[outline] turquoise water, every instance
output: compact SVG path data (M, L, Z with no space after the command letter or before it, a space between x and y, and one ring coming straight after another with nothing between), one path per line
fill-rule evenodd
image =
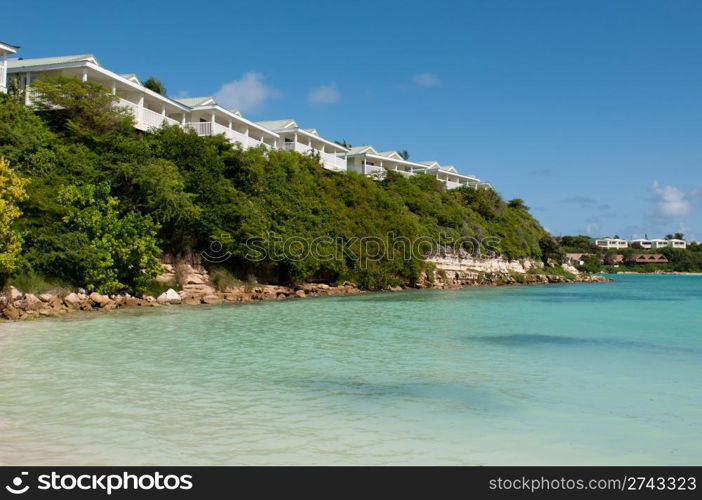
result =
M227 306L179 307L76 316L67 319L0 324L0 464L702 464L702 276L618 276L616 283L466 289L453 291L416 291Z

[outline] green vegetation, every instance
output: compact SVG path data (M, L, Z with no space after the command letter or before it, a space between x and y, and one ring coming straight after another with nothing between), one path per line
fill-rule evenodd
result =
M592 239L587 236L580 235L576 236L562 236L556 239L563 251L569 253L584 253L581 258L583 264L578 267L579 270L590 273L607 272L632 272L649 273L658 271L671 272L702 272L702 246L692 242L686 249L663 248L659 249L645 249L633 246L616 250L596 247ZM629 261L635 256L640 254L662 254L668 259L669 263L657 264L637 264ZM678 232L666 235L665 239L684 239L684 235ZM625 257L623 262L617 263L614 258L618 255Z
M9 166L6 160L0 156L0 275L8 273L14 270L20 253L20 239L11 226L21 214L17 204L26 198L25 186L27 181L16 174Z
M167 91L165 85L157 78L151 75L147 80L143 82L143 86L159 94L163 95L167 95Z
M103 293L152 291L161 286L152 282L159 270L158 255L210 251L213 240L220 243L220 254L230 255L216 273L220 288L238 278L254 287L256 282L291 283L312 279L333 282L350 280L369 290L416 279L425 266L420 253L404 259L403 248L387 241L388 235L412 242L432 240L443 246L476 250L475 241L483 242L480 251L493 251L509 258L560 258L550 238L521 202L506 203L491 189L464 188L448 191L428 174L407 178L391 173L381 183L354 173L334 173L322 169L315 158L288 151L235 148L221 136L203 138L174 126L143 133L134 130L132 116L114 105L114 97L97 84L60 77L36 82L42 108L33 110L23 105L16 95L0 95L0 155L7 160L0 171L0 214L0 245L0 256L6 264L0 271L4 278L31 273ZM359 242L361 238L373 239L377 245L372 248ZM6 186L15 184L17 191L8 197ZM377 246L384 248L383 256L376 260ZM313 253L304 245L316 241ZM251 243L266 251L252 252ZM432 246L426 243L418 246L425 251ZM337 251L341 241L346 251Z
M562 267L558 266L545 266L542 268L533 268L528 271L529 274L539 274L560 276L568 279L569 280L574 280L577 278L574 274L567 271Z

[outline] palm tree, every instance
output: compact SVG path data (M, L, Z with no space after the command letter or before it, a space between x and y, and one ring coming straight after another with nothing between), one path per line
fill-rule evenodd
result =
M342 141L333 141L337 144L347 149L349 149L353 146L344 139L340 140Z
M410 153L406 150L401 150L397 153L405 160L409 160L410 156Z
M162 82L158 78L151 76L144 82L143 86L147 88L164 96L166 96L167 92L166 88Z

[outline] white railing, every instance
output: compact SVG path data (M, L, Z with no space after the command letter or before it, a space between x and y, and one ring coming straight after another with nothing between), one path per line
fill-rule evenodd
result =
M363 173L375 179L383 179L386 175L386 171L383 167L371 165L363 165Z
M310 146L298 142L292 141L294 142L283 142L279 143L279 148L284 150L295 151L303 154L313 150Z
M215 122L207 121L209 122L192 122L187 124L186 127L193 129L197 135L204 136L209 136L223 134L229 141L241 144L245 148L251 148L261 146L265 146L266 148L270 148L270 146L262 141Z
M141 112L140 117L138 114L136 119L146 126L146 128L160 128L165 121L167 125L178 125L179 123L175 120L164 115L164 114L156 112L147 108L142 107L140 110Z
M449 189L453 189L461 187L465 185L458 182L450 181L445 181L446 188Z
M186 125L186 127L191 129L195 131L198 136L208 136L212 135L212 122L191 122Z
M178 125L179 122L162 114L140 106L136 103L132 102L120 97L118 100L117 105L129 109L135 118L137 124L137 128L142 129L157 128L161 127L164 121L169 125Z
M4 60L0 60L0 91L2 92L6 92L7 88L7 62Z
M346 159L329 153L321 153L320 156L324 167L330 170L347 170L347 163Z

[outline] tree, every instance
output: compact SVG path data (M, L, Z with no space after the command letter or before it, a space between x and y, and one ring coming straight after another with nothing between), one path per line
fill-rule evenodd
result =
M529 207L525 205L524 200L520 198L514 198L514 199L508 201L508 206L512 208L519 209L527 210L530 208Z
M63 218L64 232L74 234L76 242L84 247L84 255L87 262L82 262L85 275L77 277L86 288L102 293L113 293L127 290L133 293L140 293L145 289L151 279L159 273L161 268L158 258L160 252L156 240L158 226L151 218L132 211L122 215L118 211L119 200L109 195L109 189L107 185L67 186L59 190L57 198L66 211Z
M558 264L561 264L565 259L565 253L552 236L546 234L539 240L539 244L542 254L542 260L547 266L550 261L554 261Z
M683 240L684 238L684 234L680 232L677 232L673 234L667 234L665 237L666 240L670 240L674 239Z
M5 274L14 271L21 248L21 242L17 235L12 229L12 224L22 214L16 204L26 198L25 187L27 180L16 175L4 158L0 157L0 274Z
M162 82L158 78L151 76L142 84L147 88L151 90L164 96L166 96L167 92L166 88Z
M404 160L409 160L410 156L410 153L406 150L402 150L398 151L398 153Z
M33 88L36 92L34 102L40 109L47 112L49 118L75 135L82 138L96 140L105 140L113 133L117 131L132 131L134 123L134 117L127 108L116 106L118 98L110 93L107 88L99 83L61 76L41 78L33 84Z
M333 141L337 144L347 149L351 149L352 147L352 145L344 139L340 140L342 141Z

